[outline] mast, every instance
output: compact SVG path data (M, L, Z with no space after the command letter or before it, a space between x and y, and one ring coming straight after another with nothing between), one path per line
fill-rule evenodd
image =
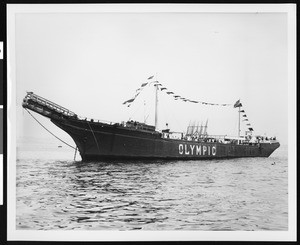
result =
M155 97L155 129L157 129L158 115L157 111L158 105L158 87L159 86L155 85L156 90Z
M207 130L208 120L207 118L206 123L204 127L204 133L202 134L206 135L207 134Z
M238 120L238 138L240 138L240 105L239 107Z
M144 99L144 123L146 123L145 109L146 104Z
M203 125L202 126L203 122L201 122L200 130L199 134L201 138L202 137Z

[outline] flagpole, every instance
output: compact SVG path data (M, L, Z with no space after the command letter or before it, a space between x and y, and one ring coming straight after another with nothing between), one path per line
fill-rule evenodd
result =
M156 89L155 102L155 129L157 129L158 113L157 115L158 101L158 87L159 86L155 85Z
M239 115L238 113L239 117L238 128L238 140L240 137L240 105L239 107Z

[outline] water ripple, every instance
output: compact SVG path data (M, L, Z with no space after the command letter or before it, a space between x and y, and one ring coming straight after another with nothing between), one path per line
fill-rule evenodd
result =
M283 155L266 158L202 161L190 161L186 162L174 161L120 162L94 162L86 163L64 160L47 160L47 153L45 158L26 158L17 160L17 229L38 229L47 230L54 229L137 230L262 230L288 230L287 175L287 158Z

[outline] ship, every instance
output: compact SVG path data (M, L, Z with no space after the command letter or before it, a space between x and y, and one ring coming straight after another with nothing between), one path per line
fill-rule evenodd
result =
M190 124L185 132L172 132L169 128L158 130L157 125L157 112L155 115L155 125L151 125L144 122L129 120L118 123L106 122L98 120L81 117L68 109L36 94L28 91L22 102L23 108L29 112L32 111L50 119L55 125L70 135L76 145L75 152L79 151L82 162L102 160L139 160L154 159L177 160L196 160L219 159L254 157L268 157L281 145L274 137L258 136L252 135L253 129L249 127L248 135L240 136L240 115L239 118L238 137L218 136L212 136L207 133L207 120L205 125L194 124ZM156 80L156 97L155 112L157 111L157 99L159 88L159 84ZM241 104L239 100L233 106L239 109L238 113L241 114ZM124 102L124 104L129 106L137 96ZM197 102L182 97L183 101ZM175 95L170 91L176 100L180 97ZM143 83L141 88L145 87L145 83Z

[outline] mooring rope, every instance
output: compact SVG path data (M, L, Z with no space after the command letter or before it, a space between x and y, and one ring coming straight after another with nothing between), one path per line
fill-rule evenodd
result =
M34 119L35 120L47 131L52 135L63 143L72 148L76 150L78 149L74 147L69 144L61 139L46 128L43 124L38 121L38 119L36 119L25 107L25 109Z

